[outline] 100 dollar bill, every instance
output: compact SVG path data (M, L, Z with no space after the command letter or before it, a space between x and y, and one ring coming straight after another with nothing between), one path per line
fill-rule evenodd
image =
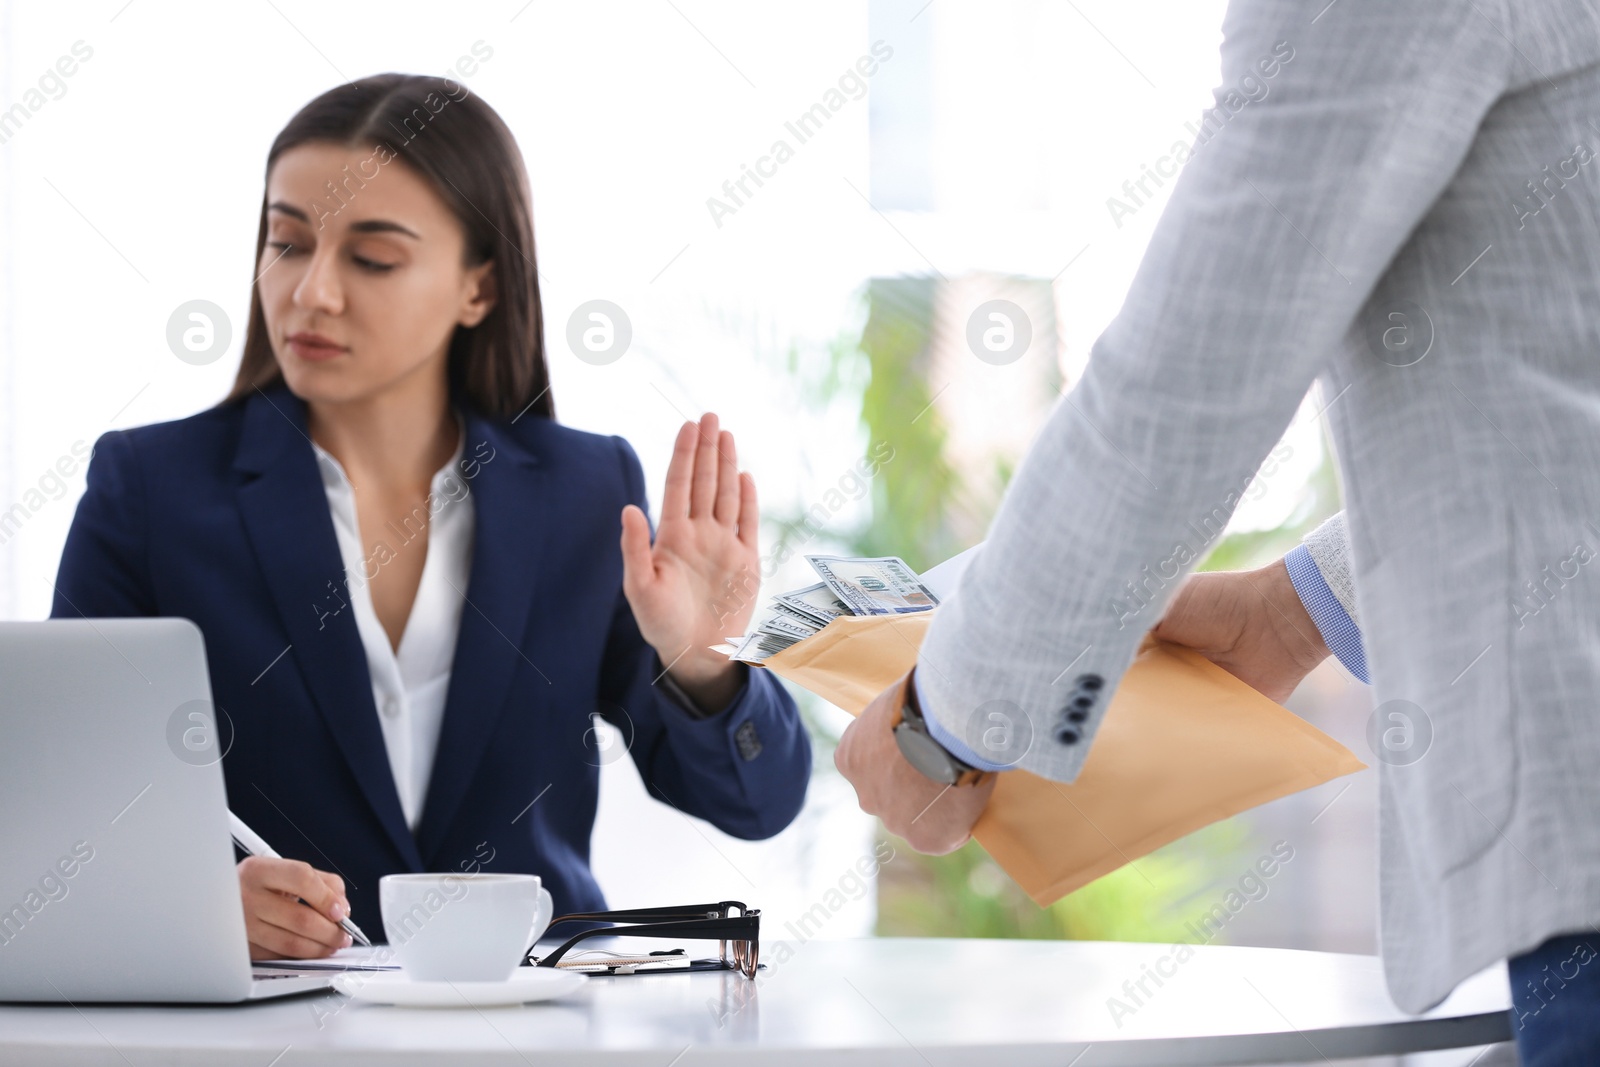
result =
M806 558L826 584L855 615L868 616L903 614L928 610L938 605L938 599L920 580L916 573L899 557L854 558L808 554Z

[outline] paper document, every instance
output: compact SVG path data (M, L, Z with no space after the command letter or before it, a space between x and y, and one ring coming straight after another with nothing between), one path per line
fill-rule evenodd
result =
M388 945L377 945L370 948L356 945L335 951L332 956L316 959L285 959L252 961L253 967L300 972L400 970L399 964L393 962L394 950Z

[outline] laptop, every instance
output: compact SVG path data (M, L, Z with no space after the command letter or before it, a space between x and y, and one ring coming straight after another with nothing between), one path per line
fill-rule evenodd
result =
M249 953L221 764L232 728L214 714L202 633L192 621L178 617L0 622L0 1001L219 1003L242 1002L326 988L333 974L255 973Z

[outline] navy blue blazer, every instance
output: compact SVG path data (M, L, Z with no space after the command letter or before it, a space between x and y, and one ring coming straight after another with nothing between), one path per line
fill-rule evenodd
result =
M188 617L202 630L219 719L230 807L281 853L343 876L354 919L375 941L383 936L376 881L387 872L482 871L539 873L560 914L606 906L588 862L602 755L593 743L591 712L617 725L652 796L741 838L762 839L788 826L802 804L811 768L811 750L794 702L773 677L756 668L731 706L707 718L694 717L653 683L663 668L639 631L621 588L620 513L626 503L647 503L642 468L624 439L581 432L538 417L496 422L466 406L466 442L461 464L474 498L476 525L470 576L432 775L415 834L406 825L389 764L353 609L346 608L343 566L302 402L281 385L184 419L104 434L98 440L62 556L52 617ZM629 906L683 902L636 899Z

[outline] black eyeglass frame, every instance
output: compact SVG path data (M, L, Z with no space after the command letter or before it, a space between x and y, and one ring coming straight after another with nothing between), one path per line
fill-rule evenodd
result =
M553 967L575 946L586 939L599 936L617 936L663 938L689 937L719 940L719 956L725 966L753 979L759 966L759 909L750 909L740 901L722 901L714 903L653 908L574 913L554 918L550 927L566 922L585 921L627 924L593 928L574 935L548 955L534 959L530 953L524 959L533 959L536 967ZM733 958L728 958L731 943Z

